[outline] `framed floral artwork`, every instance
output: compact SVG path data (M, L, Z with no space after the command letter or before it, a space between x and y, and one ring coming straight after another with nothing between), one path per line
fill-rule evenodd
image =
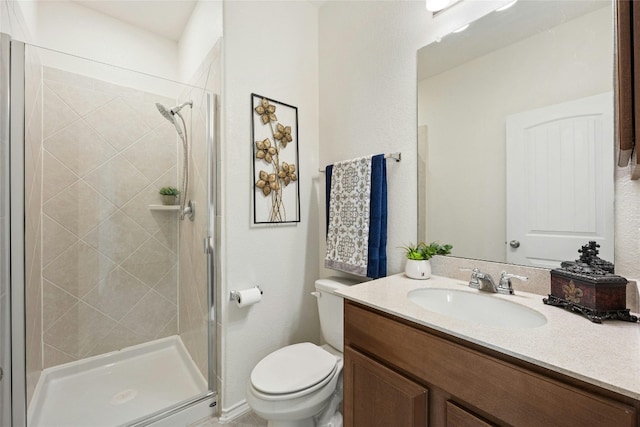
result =
M251 93L252 136L251 140L253 165L253 224L294 223L300 222L299 172L298 143L298 129L297 108L293 106L256 94Z

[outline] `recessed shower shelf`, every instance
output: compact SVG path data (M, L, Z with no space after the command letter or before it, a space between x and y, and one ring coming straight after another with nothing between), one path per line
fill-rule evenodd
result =
M179 205L148 205L149 210L166 211L179 211L180 207Z

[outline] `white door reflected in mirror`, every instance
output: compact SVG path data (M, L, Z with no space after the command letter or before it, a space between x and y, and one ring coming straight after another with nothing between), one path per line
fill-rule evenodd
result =
M613 108L613 93L607 93L507 116L507 239L518 241L518 245L507 248L507 263L553 268L560 267L560 262L575 259L577 249L588 241L596 241L601 246L600 257L613 261L613 238L614 228L613 207L614 181L610 178L614 175Z

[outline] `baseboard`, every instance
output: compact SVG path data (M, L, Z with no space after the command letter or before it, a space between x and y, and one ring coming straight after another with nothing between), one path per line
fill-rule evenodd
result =
M235 405L228 409L222 408L218 420L220 424L224 424L229 423L242 416L252 411L245 399Z

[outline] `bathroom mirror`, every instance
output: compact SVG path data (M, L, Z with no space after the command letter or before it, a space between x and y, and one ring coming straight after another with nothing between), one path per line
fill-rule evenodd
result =
M577 249L592 239L600 243L600 257L613 261L614 156L613 111L613 11L611 2L587 0L553 1L520 0L505 11L495 11L474 22L464 31L447 35L418 51L418 170L419 240L453 244L452 256L552 268L561 261L577 259Z

